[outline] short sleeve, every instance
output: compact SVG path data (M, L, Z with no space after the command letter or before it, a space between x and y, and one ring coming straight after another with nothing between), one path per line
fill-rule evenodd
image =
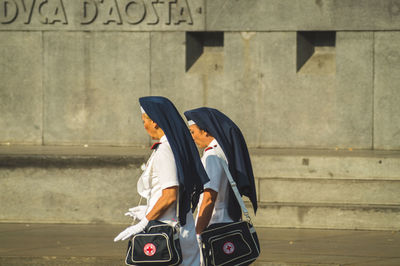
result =
M174 186L179 186L179 183L177 175L177 170L174 156L172 151L170 147L167 143L163 143L163 144L159 146L154 159L154 169L156 173L160 183L161 189L163 189Z
M222 163L223 163L221 159L217 156L215 155L211 155L206 158L206 165L205 169L209 177L210 181L204 185L204 189L208 188L218 192L220 187L221 179L224 175L223 176L224 171Z

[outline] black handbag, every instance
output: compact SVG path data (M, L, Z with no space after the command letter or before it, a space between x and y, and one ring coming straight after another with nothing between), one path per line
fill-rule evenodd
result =
M125 262L128 265L179 265L182 261L182 254L179 239L179 223L175 226L155 220L151 220L143 231L135 235L129 240Z
M236 197L241 207L242 211L246 217L248 221L243 221L227 223L218 223L209 225L201 234L202 244L202 252L203 260L206 266L239 265L248 265L256 260L260 253L260 246L256 231L251 222L250 216L233 179L226 165L224 164L224 169Z

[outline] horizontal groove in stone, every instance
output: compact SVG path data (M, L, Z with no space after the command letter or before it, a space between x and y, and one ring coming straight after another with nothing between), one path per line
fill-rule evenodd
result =
M400 180L400 174L398 179L385 179L385 177L367 178L359 177L361 178L350 178L342 177L344 178L336 177L335 178L329 177L256 177L261 181L267 180L276 181L286 181L288 182L305 181L311 182L316 181L314 182L321 181L329 181L350 182L355 182L359 183L364 182L368 183L373 182L399 182Z
M34 155L32 156L0 156L0 168L83 168L116 167L134 167L136 168L142 164L147 159L143 156L46 156Z
M337 150L321 149L281 149L259 148L250 148L249 151L251 155L256 156L269 156L274 157L278 156L293 157L341 157L372 158L400 158L400 151L392 150L349 150L341 149Z
M329 208L352 209L386 209L400 212L400 205L382 204L355 204L333 203L307 203L287 202L283 203L277 202L259 202L258 205L259 208L270 208L268 207L274 208L287 207L310 208ZM250 207L250 204L247 203L246 206Z

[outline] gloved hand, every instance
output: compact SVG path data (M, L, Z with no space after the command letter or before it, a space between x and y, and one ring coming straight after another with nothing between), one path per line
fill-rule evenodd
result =
M130 210L126 213L125 214L126 216L130 216L134 219L141 220L145 217L145 213L147 208L148 207L144 205L140 205L135 207L128 209Z
M202 252L203 252L202 249L202 241L201 236L200 234L196 234L196 237L197 241L200 251L200 264L201 266L205 266L205 265Z
M202 247L202 242L201 235L200 234L196 234L196 237L198 245L201 251Z
M128 227L123 231L116 237L114 238L114 242L116 242L120 240L125 240L129 238L131 236L140 232L144 230L149 221L148 221L146 217L144 217L138 224L134 225Z

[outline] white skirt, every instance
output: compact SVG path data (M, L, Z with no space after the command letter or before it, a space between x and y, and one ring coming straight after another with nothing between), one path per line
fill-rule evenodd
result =
M192 213L189 211L186 217L186 224L180 228L180 242L182 253L183 260L181 265L188 266L200 266L200 251L197 243L196 236L195 225Z

